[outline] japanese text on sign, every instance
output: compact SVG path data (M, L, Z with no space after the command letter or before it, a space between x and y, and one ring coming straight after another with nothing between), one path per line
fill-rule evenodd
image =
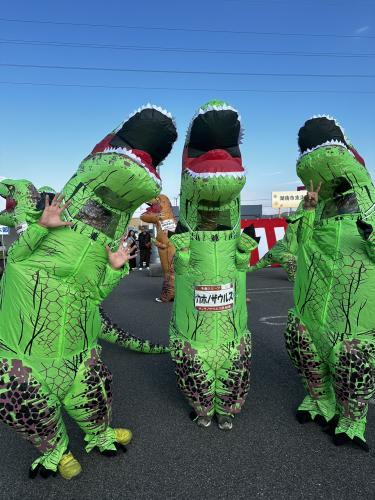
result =
M228 284L220 285L201 285L195 287L195 308L199 311L219 311L232 309L234 304L234 286L233 282Z

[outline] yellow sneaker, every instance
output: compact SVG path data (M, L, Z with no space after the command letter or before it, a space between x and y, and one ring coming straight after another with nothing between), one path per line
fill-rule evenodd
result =
M116 442L124 446L130 443L132 439L132 433L130 430L126 429L115 429L115 436Z
M58 465L58 469L60 473L63 478L69 480L81 473L82 469L79 463L74 457L71 452L63 455Z

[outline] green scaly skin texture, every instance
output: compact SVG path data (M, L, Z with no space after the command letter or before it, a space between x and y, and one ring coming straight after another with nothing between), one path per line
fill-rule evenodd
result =
M175 270L175 300L170 326L170 347L179 386L198 417L210 417L215 413L223 415L233 415L239 412L246 398L249 387L249 372L251 345L249 332L247 327L246 286L246 272L249 268L249 254L258 244L248 236L240 233L240 193L245 183L245 175L239 178L219 176L202 179L183 172L181 182L180 223L186 228L186 232L172 236L171 240L176 249L174 264ZM234 304L231 309L218 311L198 311L195 306L195 287L205 285L234 285ZM230 226L229 230L212 230L215 225ZM221 106L221 101L207 103L212 106ZM200 220L204 212L205 221Z
M36 202L40 199L34 187L30 181L7 179L0 183L0 195L4 197L11 195L13 199L17 202L16 208L11 212L6 212L0 213L0 224L10 227L15 227L16 223L16 218L24 220L28 223L35 223L41 218L42 211L36 209ZM111 322L110 318L101 310L100 312L102 320L99 338L103 340L137 352L150 353L164 353L169 351L168 347L152 343L147 340L136 337L131 334L126 332L118 326ZM55 190L49 186L44 186L38 189L38 193L55 193Z
M1 418L38 448L42 455L31 465L34 470L41 466L54 471L68 446L68 439L60 412L61 404L84 431L88 452L97 445L101 451L115 449L115 431L109 427L111 412L111 374L100 359L100 348L97 343L102 324L99 305L128 272L127 263L122 270L115 270L109 265L105 245L117 248L121 237L135 209L144 202L158 195L160 188L147 172L129 157L113 153L102 153L88 156L64 188L65 199L72 200L65 216L74 226L51 229L46 229L35 222L40 214L35 213L35 198L40 194L27 180L15 185L15 197L26 196L14 212L16 224L29 222L28 228L9 249L7 266L0 285L0 397L5 404L6 412ZM118 331L105 323L103 337L127 346L142 341L128 340L124 332L114 340ZM38 427L37 433L30 423L30 418ZM34 194L27 198L25 190Z
M368 404L375 391L375 330L374 326L375 294L375 244L374 237L375 217L375 190L367 169L356 160L344 146L323 146L303 156L297 164L297 173L306 186L312 180L315 188L322 181L318 204L315 210L304 210L298 229L298 265L294 293L294 308L290 313L286 337L286 343L291 359L301 374L308 393L299 410L309 411L311 416L321 415L328 421L336 415L339 419L335 432L364 441ZM370 230L366 235L357 224L358 219L364 221ZM334 190L339 185L344 186L341 197L335 197Z
M295 214L288 219L288 225L286 229L284 237L275 244L270 251L269 251L255 264L251 267L250 271L255 271L274 264L280 264L287 274L289 281L294 282L297 268L297 257L298 249L297 234L299 221L303 212L303 201L299 206Z

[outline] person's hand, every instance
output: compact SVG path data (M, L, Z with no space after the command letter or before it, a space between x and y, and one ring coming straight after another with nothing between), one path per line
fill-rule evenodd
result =
M74 224L71 222L65 221L61 219L61 215L64 210L70 205L70 201L66 202L65 204L61 205L63 201L64 195L57 192L50 205L49 197L48 193L45 198L45 207L41 217L38 223L43 227L48 228L55 228L65 226L71 226Z
M137 254L131 255L131 253L137 249L136 245L132 245L131 247L127 246L125 241L127 237L123 237L120 242L117 252L112 252L109 246L106 246L106 250L108 254L108 261L112 268L116 270L122 268L125 264L127 262L131 259L135 258Z
M319 190L320 192L322 182L320 182L315 191L314 189L313 182L314 181L310 180L310 188L307 193L304 199L304 209L307 210L315 210L316 207L318 203L319 195Z

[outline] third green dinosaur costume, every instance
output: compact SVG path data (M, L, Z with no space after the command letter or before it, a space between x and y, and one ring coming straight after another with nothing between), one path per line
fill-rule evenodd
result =
M306 187L312 181L314 189L322 182L316 209L303 211L298 228L298 239L299 245L297 275L294 290L294 309L290 310L286 336L286 343L289 354L300 374L308 393L296 413L300 423L313 419L321 423L330 422L336 445L352 440L367 450L365 432L368 404L375 391L375 237L373 229L375 222L375 189L363 160L350 144L334 119L322 116L308 120L299 132L299 145L301 152L297 165L297 173Z
M134 210L144 202L157 196L160 191L159 177L155 169L170 151L177 135L172 116L160 108L148 106L141 108L101 141L83 161L64 189L65 199L71 201L65 217L74 224L70 227L47 229L27 219L33 206L27 208L16 222L19 226L28 221L29 226L9 250L7 266L1 282L0 301L0 419L32 442L42 454L32 465L32 476L39 472L44 475L57 470L58 464L63 475L68 478L79 472L77 466L72 474L69 469L75 459L68 452L68 438L61 414L62 406L84 431L87 452L96 447L103 453L116 452L116 443L125 444L132 438L129 430L110 428L111 410L111 374L100 358L100 349L97 343L101 322L98 306L128 271L128 264L121 270L115 270L109 265L105 245L117 248ZM33 187L33 192L37 198L39 193Z
M198 425L205 427L210 425L212 416L216 414L220 428L229 430L232 426L232 417L241 410L249 389L249 376L251 349L250 333L247 327L246 282L246 272L249 268L249 255L258 243L248 235L240 232L240 193L245 183L245 174L241 159L239 144L241 133L240 118L236 110L221 101L212 101L199 109L190 126L184 148L179 221L174 235L171 240L176 249L174 264L175 268L175 300L170 326L170 347L179 386L193 408Z

